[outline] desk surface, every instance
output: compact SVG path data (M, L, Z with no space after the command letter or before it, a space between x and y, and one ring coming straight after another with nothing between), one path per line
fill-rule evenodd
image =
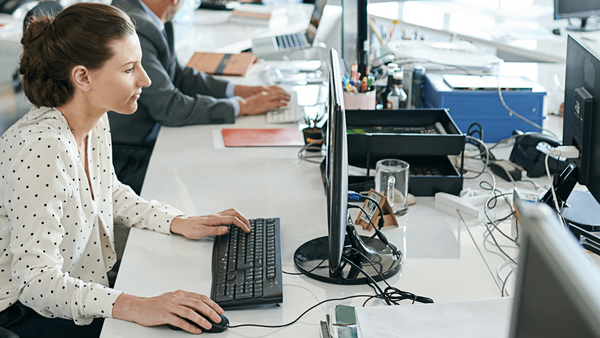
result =
M296 272L292 259L295 249L307 240L326 234L326 204L318 165L297 159L298 148L223 148L219 142L219 130L232 125L213 125L161 129L143 187L142 196L167 202L189 214L213 213L234 206L249 218L281 216L282 263L284 271ZM499 297L500 292L479 251L483 254L494 271L505 259L483 249L482 240L485 229L476 219L466 219L470 233L460 219L437 210L432 197L418 197L416 205L410 207L408 215L398 219L401 226L385 228L384 233L406 256L400 273L388 282L403 290L432 298L437 302L442 302ZM132 228L125 251L116 285L117 290L143 296L152 296L179 289L206 294L210 292L211 278L210 274L212 239L193 241L177 236L169 236ZM369 286L338 286L315 281L304 277L283 274L284 301L282 305L261 310L239 310L226 313L232 324L255 323L276 325L290 322L306 309L322 300L356 294L373 294ZM237 336L318 337L318 323L335 303L327 303L312 311L296 324L283 329L231 329L220 336ZM162 327L145 328L133 323L107 319L101 337L161 337L167 332L177 335L185 335ZM233 127L264 127L264 116L241 117ZM346 302L359 306L365 299ZM510 223L504 230L510 233Z

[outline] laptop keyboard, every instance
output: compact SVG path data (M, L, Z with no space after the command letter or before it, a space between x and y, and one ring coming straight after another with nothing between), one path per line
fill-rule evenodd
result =
M303 33L295 33L297 34L292 34L276 36L276 40L277 44L279 50L284 49L297 48L301 48L306 46L306 42L303 36Z

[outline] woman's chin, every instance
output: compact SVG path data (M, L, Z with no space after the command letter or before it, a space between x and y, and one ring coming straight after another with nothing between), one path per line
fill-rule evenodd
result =
M136 102L134 105L128 107L124 107L118 110L114 110L116 113L124 115L130 115L136 112L138 106Z

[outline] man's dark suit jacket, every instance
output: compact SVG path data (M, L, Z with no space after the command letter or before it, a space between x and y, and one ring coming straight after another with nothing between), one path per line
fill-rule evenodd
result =
M131 115L123 115L109 111L109 118L113 143L113 153L115 169L120 180L129 185L139 193L153 144L147 140L157 122L163 126L180 126L198 124L216 124L233 123L235 120L233 104L225 96L227 81L220 80L179 64L174 50L173 27L171 21L165 24L166 38L146 12L138 0L113 0L112 4L128 12L134 20L142 51L142 65L152 82L150 87L142 89L137 111Z

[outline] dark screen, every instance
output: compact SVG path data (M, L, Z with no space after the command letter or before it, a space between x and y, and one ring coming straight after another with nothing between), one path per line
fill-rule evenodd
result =
M555 0L555 18L557 19L573 17L576 18L586 18L590 16L600 14L600 1L596 0Z
M567 57L565 87L563 135L563 144L576 146L580 152L580 158L575 161L579 171L579 183L585 185L600 204L600 153L600 59L597 53L569 34L567 46ZM592 106L587 108L588 112L584 117L580 104L576 102L576 91L582 92L582 87L592 98Z
M345 115L342 90L342 73L340 67L340 59L336 50L332 48L330 54L329 94L328 121L328 145L327 168L328 181L327 194L328 212L329 244L330 248L329 259L330 273L335 274L341 270L341 260L344 243L347 222L348 180L347 170L348 164L347 139Z

